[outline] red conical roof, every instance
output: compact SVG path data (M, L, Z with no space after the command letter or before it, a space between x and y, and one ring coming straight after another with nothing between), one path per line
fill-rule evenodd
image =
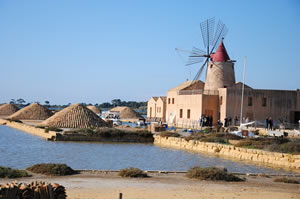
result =
M223 41L222 41L219 46L216 52L217 53L212 53L211 56L212 61L215 62L225 62L231 59L229 57L227 53L227 52L223 43Z

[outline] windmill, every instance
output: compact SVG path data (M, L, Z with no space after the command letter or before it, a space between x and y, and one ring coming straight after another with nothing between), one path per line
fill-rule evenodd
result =
M208 62L213 60L211 60L213 53L216 48L224 38L227 34L228 30L225 24L220 20L219 20L217 25L215 28L215 18L210 18L200 23L201 35L202 37L205 50L202 50L196 47L193 47L191 51L182 50L177 48L174 50L179 51L190 53L189 59L185 65L188 66L195 64L201 63L204 59L205 60L195 76L192 82L197 81L200 77L206 65L208 66Z

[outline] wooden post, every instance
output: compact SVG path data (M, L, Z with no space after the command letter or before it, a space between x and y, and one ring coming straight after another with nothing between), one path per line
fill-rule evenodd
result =
M121 193L119 193L119 199L122 199L123 194Z

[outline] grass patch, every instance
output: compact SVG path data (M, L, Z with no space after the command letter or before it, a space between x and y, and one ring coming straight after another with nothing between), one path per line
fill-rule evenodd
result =
M162 137L180 137L181 135L175 132L171 132L165 131L166 132L161 132L160 135Z
M283 177L279 177L275 179L274 178L274 182L280 182L292 184L300 184L300 181L297 180L292 178Z
M105 127L103 128L99 128L93 129L95 128L78 129L67 131L66 130L65 134L80 134L88 136L97 137L103 137L107 138L112 137L134 136L149 138L153 137L153 134L150 132L146 130L135 130L137 131L122 130L114 128L109 128Z
M71 175L76 173L74 170L65 164L61 164L49 163L47 164L43 163L41 164L37 164L30 167L25 170L27 170L32 172L35 173L43 174L48 175L62 176L67 175Z
M228 133L217 133L211 134L197 133L193 133L189 136L185 137L185 140L189 141L190 140L196 140L204 142L210 142L224 144L229 144L229 140L241 140L242 138L238 136Z
M24 177L28 177L29 175L25 170L11 169L13 168L4 167L0 166L0 178L15 178Z
M139 168L135 168L131 167L129 168L121 169L119 173L118 174L119 176L124 177L139 178L148 177L147 173L146 173L140 169Z
M217 168L213 167L204 168L196 166L188 170L187 174L186 172L186 177L191 178L193 178L201 180L205 180L222 181L228 181L233 182L244 181L246 180L242 179L239 177L227 172L228 171Z

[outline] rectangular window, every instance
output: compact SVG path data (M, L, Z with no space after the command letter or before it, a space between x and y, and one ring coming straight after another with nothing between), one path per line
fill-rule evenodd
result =
M223 97L221 95L220 100L220 105L222 105L223 101Z
M172 104L174 104L175 100L176 99L172 98Z
M183 111L184 110L180 109L180 118L184 117L183 116Z
M267 99L268 98L264 97L262 99L262 106L265 107L267 106Z
M252 97L248 97L248 106L252 106Z
M188 109L187 112L187 118L190 119L190 109Z
M170 104L170 98L168 98L168 104Z

